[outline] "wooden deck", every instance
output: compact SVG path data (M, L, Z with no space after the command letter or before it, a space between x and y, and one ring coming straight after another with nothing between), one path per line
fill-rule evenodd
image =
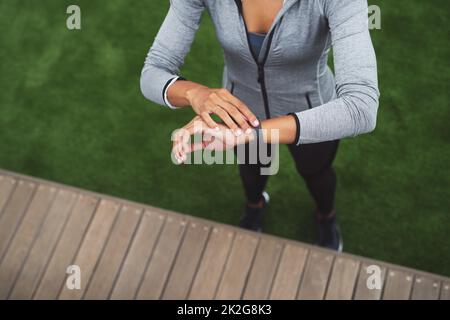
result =
M435 275L347 254L340 254L281 238L249 232L230 226L175 213L136 203L4 171L0 171L0 299L450 299L450 279ZM383 289L368 289L366 283L367 275L366 268L370 265L377 265L382 269ZM81 268L81 289L70 289L66 286L67 268L72 264Z

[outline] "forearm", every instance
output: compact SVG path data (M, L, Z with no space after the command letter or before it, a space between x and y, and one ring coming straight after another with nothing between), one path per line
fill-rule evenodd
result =
M263 139L265 143L290 144L294 143L296 141L297 131L298 130L297 123L293 115L288 115L286 116L261 121L261 126L263 134Z
M191 81L179 80L170 85L167 91L167 98L173 107L185 107L190 106L189 98L189 90L201 87L206 87L202 85Z

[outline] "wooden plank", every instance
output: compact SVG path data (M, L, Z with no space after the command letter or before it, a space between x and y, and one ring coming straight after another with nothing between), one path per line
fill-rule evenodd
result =
M380 300L382 292L384 281L385 283L386 269L384 266L380 265L375 262L371 264L365 262L361 265L361 269L359 275L355 293L354 298L356 300ZM367 268L371 265L375 265L379 267L381 272L381 289L373 288L369 288L367 284L368 279L373 273L369 273Z
M3 259L0 266L0 299L6 299L10 292L13 284L18 276L34 240L37 235L55 195L55 189L40 185L37 190L35 195L12 241L10 246Z
M166 220L163 230L150 261L140 288L137 295L137 299L159 299L161 295L176 255L184 234L186 227L186 221L178 217L169 216Z
M31 299L40 279L45 271L46 267L67 219L76 200L76 193L64 190L59 190L42 226L41 230L32 247L15 285L9 298L12 299Z
M413 281L413 274L406 272L393 269L389 269L387 275L386 282L384 292L381 299L388 300L409 300Z
M303 287L315 283L316 294L310 293L307 298L318 294L321 281L313 281L307 274L309 268L319 273L326 267L312 262L306 249L295 258L292 252L287 259L287 248L296 246L289 244L278 255L280 261L273 272L269 251L273 251L273 247L263 251L264 243L274 241L263 236L262 241L253 248L242 249L246 241L233 239L234 231L225 227L221 237L214 231L222 227L214 227L208 239L188 230L181 232L173 251L169 251L169 258L159 259L166 268L152 264L158 247L163 247L160 241L163 236L165 213L154 214L155 223L151 223L144 232L143 222L149 214L142 215L141 224L126 227L120 222L122 215L118 213L119 200L103 200L118 204L113 219L104 214L103 219L93 218L98 199L90 195L84 197L92 199L91 208L86 201L84 207L80 205L82 195L72 202L59 200L61 210L54 208L59 196L51 198L48 186L41 186L37 180L25 178L16 180L6 175L0 175L0 297L21 298L30 298L33 292L36 299L56 298L61 290L61 298L106 298L110 292L112 297L124 298L119 294L126 292L130 298L137 296L144 298L149 290L160 291L154 296L166 298L185 297L207 299L215 297L246 298L258 299L295 296L296 287L300 281L297 297L301 299ZM368 275L365 268L368 262L364 262L358 273L354 295L355 299L390 299L450 299L450 282L422 273L414 275L412 271L399 267L388 270L382 266L382 276L387 278L383 290L368 290L366 283ZM350 290L347 286L351 282L340 278L353 278L352 268L338 267L338 259L358 260L339 255L335 262L332 253L330 278L325 281L325 295L327 299L348 297ZM67 265L75 264L83 252L90 256L82 259L87 271L82 267L82 291L64 295ZM244 265L243 256L236 252L246 250L252 254L245 267L238 269L236 265ZM298 266L298 270L293 270L290 277L283 272L284 265ZM138 246L138 236L146 233L148 241L142 241ZM183 221L183 216L169 215L175 220ZM155 273L163 276L155 280L149 278L156 278ZM167 253L160 248L159 256ZM248 233L241 233L245 237L253 237ZM267 292L267 283L271 283L271 289ZM93 225L97 225L96 232L92 231ZM64 210L69 210L64 220ZM199 244L192 239L200 238ZM319 250L321 255L328 252ZM202 279L210 279L206 284ZM151 286L156 283L155 289Z
M311 251L308 258L302 280L297 297L297 299L306 300L306 299L317 300L323 299L324 297L334 257L333 253L329 253L320 251Z
M216 295L216 299L224 300L235 299L240 299L242 295L246 280L254 258L259 239L255 236L244 233L238 233L235 238L231 252L229 257Z
M414 283L413 288L411 299L414 300L438 300L440 291L440 282L432 278L420 275L416 275Z
M262 238L258 247L256 255L248 280L246 287L244 289L243 299L250 300L260 300L268 298L273 281L280 259L281 253L283 249L283 244L281 241L277 241L270 239Z
M125 299L129 300L134 298L139 287L141 279L142 279L150 257L153 251L164 222L165 215L149 211L145 211L136 234L122 268L111 295L111 299Z
M209 239L193 284L189 294L189 299L213 299L226 263L227 257L230 251L233 241L234 232L227 228L213 227L212 231Z
M0 178L0 216L2 215L3 209L5 206L13 191L16 184L16 182L13 178L1 175Z
M0 217L0 259L3 257L12 238L23 216L34 193L37 184L33 182L27 182L20 180L17 185L8 202L4 208L2 215Z
M120 212L102 256L88 287L84 298L90 300L107 299L112 289L115 280L128 249L141 216L142 210L133 206L123 206Z
M345 258L338 256L335 261L332 271L331 276L327 290L326 295L326 300L351 300L353 295L359 269L359 262L353 259Z
M71 299L77 300L81 299L91 278L103 249L108 239L109 235L117 216L119 208L119 204L114 201L102 199L87 233L75 260L73 261L72 265L79 266L81 273L81 289L70 289L66 286L63 286L59 298L64 300Z
M308 253L308 250L300 246L290 244L286 244L282 254L281 260L277 272L270 295L270 299L283 300L292 300L296 298L301 277L305 266Z
M89 195L79 194L68 221L64 229L60 239L43 276L33 299L56 299L58 296L67 275L66 270L72 263L80 246L99 201L99 199Z
M441 300L450 300L450 282L443 282L442 285L440 297Z
M186 299L194 277L198 267L201 256L204 250L210 229L206 224L195 222L191 222L188 227L182 244L166 286L163 292L162 299L181 300Z

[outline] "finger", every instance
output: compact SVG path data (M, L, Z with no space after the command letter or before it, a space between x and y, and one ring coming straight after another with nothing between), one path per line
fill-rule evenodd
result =
M220 138L212 137L211 141L205 145L204 149L211 151L220 151L224 150L224 146L223 148L224 143L223 142Z
M181 163L183 158L181 148L180 149L181 143L182 135L185 130L184 128L178 130L173 134L172 141L173 139L173 144L172 151L175 157L178 164L180 164Z
M218 130L218 124L213 120L208 112L202 112L200 115L202 119L206 124L209 128L215 129L217 128Z
M179 129L174 133L172 138L173 142L173 146L172 149L176 159L179 164L183 162L183 161L186 157L182 147L183 145L184 138L187 134L189 137L189 132L188 128L190 128L190 124L189 124L184 127L180 129Z
M225 100L222 104L222 108L224 108L233 119L239 126L242 130L244 132L249 133L250 126L249 125L246 119L242 113L233 105L226 101Z
M192 136L196 134L202 134L207 130L211 130L205 123L203 119L199 116L197 116L181 129L177 130L177 131L174 135L175 144L174 145L174 149L178 158L180 158L183 163L187 160L187 154L192 153L190 141Z
M227 112L219 105L217 105L214 110L214 113L218 115L225 123L228 127L230 129L237 135L238 135L242 134L242 130L238 128L238 127L236 124Z
M179 161L180 164L186 161L187 159L187 153L183 147L183 145L182 141L178 141L176 145L176 150Z
M226 106L227 102L221 98L215 92L211 97L211 103L216 104L213 108L213 112L219 116L231 130L233 130L237 136L241 135L242 131L236 124L225 109L225 104Z
M190 146L190 152L193 152L205 149L206 148L207 148L210 143L205 141L201 141L201 142L192 143Z
M224 89L225 90L220 90L218 94L220 96L225 100L234 105L245 117L252 126L256 127L260 124L257 118L253 113L248 107L248 106L239 99L229 92L228 90Z
M212 135L206 132L202 135L202 139L201 141L197 141L188 145L189 147L188 153L189 152L194 152L196 151L205 149L212 143L213 139L214 139ZM208 131L212 131L212 129L208 129ZM218 132L216 131L214 130L214 132Z
M174 156L177 163L177 164L181 164L182 162L182 154L180 148L180 144L176 142L174 142L172 150L172 152Z
M246 123L247 120L243 118L244 116L231 104L227 101L223 99L220 95L216 94L212 95L211 96L211 101L217 105L218 105L223 109L232 117L242 130L238 128L237 130L230 126L229 127L234 130L237 136L241 135L243 131L245 132L249 127Z
M195 130L194 127L191 127L190 130L186 130L183 135L180 143L180 147L182 151L183 155L183 161L184 159L190 151L190 138L194 131Z
M216 139L216 135L219 135L220 133L220 128L219 130L207 129L202 136L202 148L205 149L211 150L215 148L214 147Z
M196 134L201 134L206 131L205 130L209 129L202 121L198 121L194 123L189 127L185 131L182 137L181 142L181 148L184 156L184 160L187 159L187 154L192 152L193 151L191 147L191 137Z

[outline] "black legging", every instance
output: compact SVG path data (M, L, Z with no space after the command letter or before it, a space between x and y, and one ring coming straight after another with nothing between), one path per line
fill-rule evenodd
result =
M334 202L336 186L336 175L332 167L332 163L336 155L340 140L312 144L306 144L298 146L292 145L287 146L295 162L296 168L298 172L303 178L311 195L315 201L318 211L324 215L328 215L334 208ZM262 165L260 164L239 164L239 170L247 200L251 203L256 203L260 200L269 176L260 174Z

